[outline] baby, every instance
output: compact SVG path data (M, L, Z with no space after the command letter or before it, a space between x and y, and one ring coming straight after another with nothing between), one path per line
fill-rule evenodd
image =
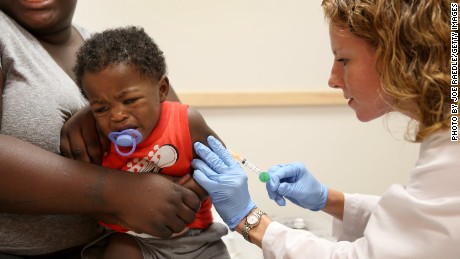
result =
M166 71L166 63L162 52L151 38L139 27L131 27L112 29L96 34L86 41L78 53L77 62L74 68L78 83L88 100L99 130L113 142L110 151L103 159L103 166L120 169L134 173L158 173L178 178L192 173L190 162L196 155L191 144L198 141L206 143L207 135L217 135L208 126L201 115L195 110L181 103L166 101L170 86ZM82 257L94 246L109 241L104 251L104 258L230 258L225 245L220 238L227 233L227 228L222 224L214 223L211 211L212 205L209 198L204 198L194 222L188 225L184 231L176 234L169 241L128 230L120 226L100 222L111 231L83 250ZM120 188L121 196L124 189Z

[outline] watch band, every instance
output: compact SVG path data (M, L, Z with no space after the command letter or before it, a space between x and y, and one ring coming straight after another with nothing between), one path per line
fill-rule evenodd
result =
M259 224L261 219L263 215L267 215L264 212L258 209L256 209L247 216L245 221L244 226L242 230L242 234L245 240L252 243L249 237L249 232L251 229ZM247 218L254 217L250 219L252 220L250 221L255 220L257 221L250 223Z

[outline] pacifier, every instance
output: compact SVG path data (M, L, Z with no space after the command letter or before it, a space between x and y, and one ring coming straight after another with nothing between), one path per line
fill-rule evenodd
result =
M142 138L142 137L141 133L137 130L133 129L127 129L120 132L111 132L108 136L110 140L114 143L116 151L122 156L128 156L132 154L136 148L136 145L141 142ZM132 146L131 150L128 152L124 152L119 149L119 146L124 147L128 147Z

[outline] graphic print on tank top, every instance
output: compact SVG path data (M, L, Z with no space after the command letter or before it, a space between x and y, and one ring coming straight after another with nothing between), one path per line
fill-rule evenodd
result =
M134 172L150 172L159 173L163 167L164 168L169 167L175 164L178 159L178 154L177 149L174 145L170 144L166 144L160 147L158 145L154 145L153 150L149 151L146 157L142 158L135 158L129 161L123 168L123 170Z

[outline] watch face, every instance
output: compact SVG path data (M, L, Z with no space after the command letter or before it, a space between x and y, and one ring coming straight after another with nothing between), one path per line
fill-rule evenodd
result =
M247 219L248 224L256 224L258 221L259 220L257 216L252 214L248 216Z

